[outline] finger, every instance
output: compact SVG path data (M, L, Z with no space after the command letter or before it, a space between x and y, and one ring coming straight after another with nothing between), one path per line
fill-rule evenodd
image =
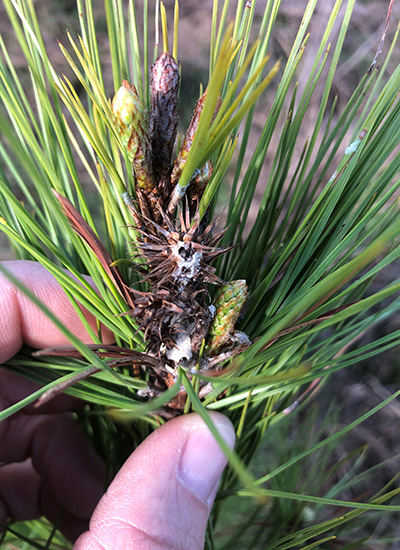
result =
M90 523L90 531L82 535L75 544L74 550L100 550L111 548L123 548L127 550L162 550L180 548L187 550L199 550L203 548L206 525L213 500L215 496L220 476L226 463L226 459L211 433L198 415L190 414L171 420L147 438L129 458L96 508ZM212 417L215 425L227 443L233 448L235 436L231 422L221 414L213 413Z
M0 522L5 524L8 518L16 521L23 520L28 520L36 518L40 515L38 507L38 495L40 491L41 482L40 477L33 468L30 460L17 464L8 464L0 466Z
M0 466L0 523L6 523L8 519L15 521L23 521L35 519L44 515L53 523L57 525L58 529L72 542L84 531L88 528L89 520L81 518L62 509L53 491L47 487L33 466L30 459L23 462Z
M89 519L94 508L103 493L105 476L104 466L77 425L69 414L29 416L22 414L7 422L0 423L0 461L5 463L22 462L31 457L33 467L41 478L44 487L53 492L56 500L61 507L79 517ZM19 497L13 491L12 485L2 489L3 499L10 503Z
M66 338L44 313L21 292L15 288L5 275L0 274L0 363L6 361L18 352L23 343L36 348L66 345L70 342ZM84 326L67 296L53 275L37 262L19 260L3 262L4 266L14 275L66 325L69 330L83 341L88 343L92 341ZM89 312L85 312L85 316L92 328L96 331L96 319ZM111 343L113 339L112 332L103 328L104 343Z

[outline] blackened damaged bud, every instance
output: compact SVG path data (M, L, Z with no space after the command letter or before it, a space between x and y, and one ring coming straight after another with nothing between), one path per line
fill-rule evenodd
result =
M179 70L178 65L174 58L168 53L164 52L155 62L151 69L151 107L149 121L149 134L152 151L152 158L153 170L156 181L162 181L170 169L171 163L171 158L177 132L178 120L178 108Z

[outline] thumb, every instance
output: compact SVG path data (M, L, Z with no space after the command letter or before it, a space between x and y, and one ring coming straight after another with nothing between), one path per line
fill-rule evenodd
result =
M199 550L203 548L206 526L221 474L226 464L226 459L211 433L198 414L189 414L171 420L148 437L127 460L94 511L90 524L90 529L75 542L74 550L162 550L171 549ZM223 439L233 448L235 439L233 427L229 420L220 413L209 413Z

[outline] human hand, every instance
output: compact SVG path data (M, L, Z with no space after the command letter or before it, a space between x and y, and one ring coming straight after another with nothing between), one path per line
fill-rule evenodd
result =
M36 411L31 406L0 424L0 463L7 463L0 468L0 521L31 519L45 514L52 522L58 520L62 511L60 530L72 541L86 529L93 510L101 497L90 522L90 530L82 535L74 546L75 550L184 548L190 550L202 548L208 516L226 460L215 440L198 415L186 415L170 421L147 438L125 463L103 497L104 466L67 412L76 406L76 401L66 396L59 396ZM33 347L59 346L67 344L64 337L38 309L4 277L0 275L0 303L3 313L0 317L0 362L6 361L18 351L23 342ZM84 341L90 341L68 299L51 274L34 262L6 262L6 267L35 293L68 327ZM32 383L0 368L0 409L16 402L36 389ZM223 415L212 413L213 421L225 440L233 447L234 433L231 424ZM105 331L105 344L112 341L112 334ZM95 325L95 319L87 318Z

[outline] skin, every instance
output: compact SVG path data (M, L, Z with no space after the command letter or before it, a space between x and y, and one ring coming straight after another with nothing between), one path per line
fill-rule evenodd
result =
M210 432L198 415L190 414L171 420L146 439L128 459L103 496L104 463L97 457L69 413L80 404L68 396L60 396L38 409L29 406L0 423L0 521L32 519L44 515L52 521L58 521L62 510L60 529L74 544L74 550L130 549L141 550L175 549L196 550L203 548L207 521L226 459ZM39 310L0 273L0 364L16 354L23 343L36 348L67 345L65 338ZM11 261L2 264L16 276L77 335L85 342L91 342L68 299L52 275L38 264L26 261ZM6 408L35 390L36 386L28 380L0 368L0 410ZM215 425L228 444L234 447L234 430L229 420L219 413L211 413ZM104 331L104 343L112 343L112 334ZM95 321L87 313L87 318L95 327Z

